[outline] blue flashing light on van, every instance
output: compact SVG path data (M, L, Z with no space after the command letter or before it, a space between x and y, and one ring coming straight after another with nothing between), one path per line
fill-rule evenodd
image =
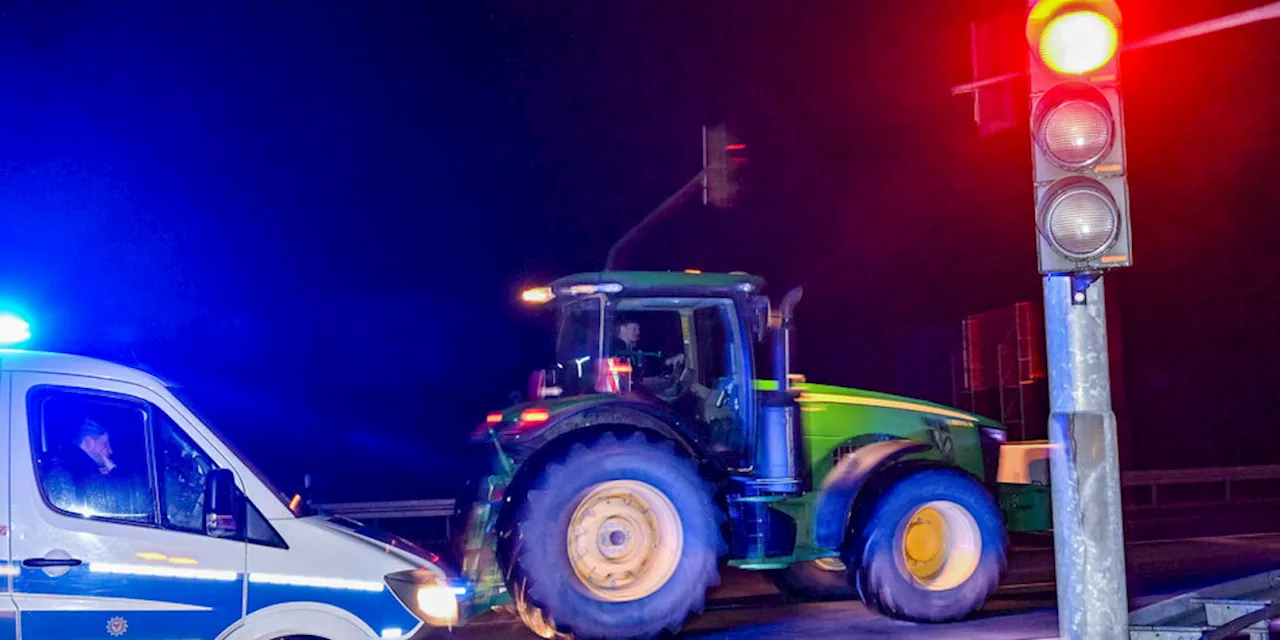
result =
M0 314L0 346L15 346L28 341L32 337L30 325L24 318L12 313L5 312Z

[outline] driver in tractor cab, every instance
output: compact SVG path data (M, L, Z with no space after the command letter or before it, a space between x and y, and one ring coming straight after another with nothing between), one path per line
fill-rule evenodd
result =
M618 321L612 351L614 357L625 359L631 364L635 378L642 379L653 377L653 373L648 370L649 359L656 359L661 357L661 353L647 352L641 351L638 347L640 335L640 324L634 316L624 316ZM672 367L684 363L685 355L681 353L664 359L662 364L667 367Z
M675 406L678 411L704 426L708 431L704 434L717 444L712 445L713 450L732 450L724 444L734 440L734 432L739 430L734 408L726 402L728 396L722 396L719 389L710 388L699 382L696 374L691 368L675 369L669 374L650 370L649 366L661 358L661 353L641 351L638 347L641 330L636 316L624 314L618 319L611 353L614 357L627 360L632 365L633 379L640 382L640 388ZM679 353L661 361L665 368L677 367L686 363L685 354ZM687 385L679 384L687 379Z

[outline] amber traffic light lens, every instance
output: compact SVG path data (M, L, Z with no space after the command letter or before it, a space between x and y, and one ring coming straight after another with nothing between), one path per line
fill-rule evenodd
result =
M1092 11L1071 11L1056 17L1050 21L1041 34L1039 42L1039 55L1046 65L1058 73L1077 75L1093 71L1108 63L1117 52L1119 41L1118 29L1111 20L1099 13Z

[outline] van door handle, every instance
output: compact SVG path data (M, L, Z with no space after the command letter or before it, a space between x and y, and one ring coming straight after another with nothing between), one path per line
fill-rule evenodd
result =
M71 558L29 558L22 561L23 566L31 568L70 567L75 567L82 564L82 560Z

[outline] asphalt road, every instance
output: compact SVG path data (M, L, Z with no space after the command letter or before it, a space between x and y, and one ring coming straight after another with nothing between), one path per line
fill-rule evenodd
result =
M724 569L721 586L711 593L706 613L690 622L681 636L693 638L855 637L912 638L980 638L1022 640L1057 637L1056 601L1052 550L1049 539L1018 538L1012 550L1004 587L973 620L945 625L922 625L891 620L876 614L857 601L791 604L761 574ZM1137 540L1126 545L1130 600L1138 607L1178 592L1280 567L1280 534L1269 533L1172 540ZM454 631L452 637L478 640L494 638L535 638L515 618L491 612Z

